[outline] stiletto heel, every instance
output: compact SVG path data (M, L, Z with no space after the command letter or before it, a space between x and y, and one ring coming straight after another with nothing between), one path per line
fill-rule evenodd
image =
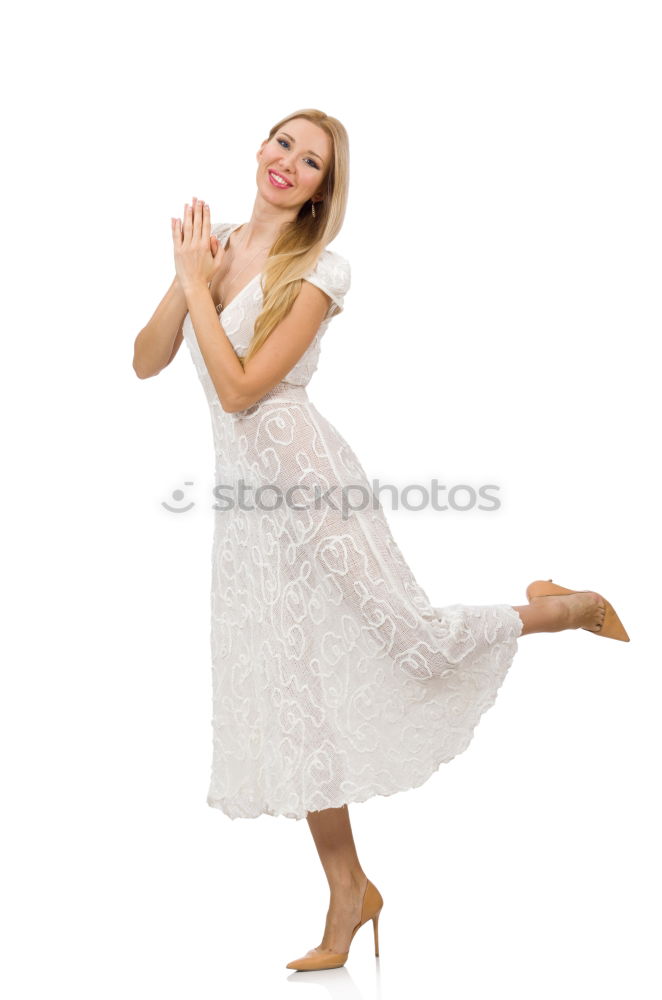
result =
M379 912L381 912L381 907L380 910L373 918L374 941L375 945L375 956L379 958L378 930L378 926Z
M601 627L598 631L585 627L581 627L595 635L630 642L629 637L613 606L600 594L605 606L605 616ZM526 588L526 597L530 602L532 597L584 593L590 591L578 591L565 588L553 583L551 579L546 581L540 580L535 581Z
M336 968L343 966L348 958L349 952L339 953L320 951L316 948L307 951L306 955L287 964L286 968L302 971L315 971ZM375 947L375 955L379 957L378 938L378 920L383 904L383 899L379 891L369 879L364 894L362 905L361 918L354 928L350 940L350 946L357 931L361 926L372 919L373 923Z

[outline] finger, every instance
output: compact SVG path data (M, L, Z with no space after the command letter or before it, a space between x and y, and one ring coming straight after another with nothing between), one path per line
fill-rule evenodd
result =
M188 242L191 238L192 229L191 206L187 203L185 207L184 222L183 230L184 232L184 239Z
M192 238L195 239L197 238L198 215L200 203L197 199L194 207L193 205L191 211L192 233Z
M211 233L210 209L208 204L204 202L203 210L202 231L203 240L208 243Z
M199 242L202 237L203 233L203 226L202 228L204 209L204 200L198 200L195 207L195 213L194 236Z

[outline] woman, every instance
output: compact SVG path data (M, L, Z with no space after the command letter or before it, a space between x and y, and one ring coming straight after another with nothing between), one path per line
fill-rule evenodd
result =
M401 554L358 459L345 439L310 401L305 388L317 366L321 341L331 318L341 312L351 276L347 259L325 247L340 232L348 194L349 139L339 120L307 108L277 122L257 152L257 192L249 222L211 224L209 204L195 200L171 226L177 277L135 343L134 369L141 379L156 374L170 363L185 338L209 402L215 446L217 497L212 562L213 760L208 802L233 818L272 814L307 820L331 889L323 941L287 968L316 969L342 966L356 929L372 918L377 952L377 920L384 900L362 870L352 836L347 803L417 787L468 745L480 716L492 703L515 654L519 635L578 628L629 641L611 605L599 593L570 591L543 580L529 586L526 605L432 607Z

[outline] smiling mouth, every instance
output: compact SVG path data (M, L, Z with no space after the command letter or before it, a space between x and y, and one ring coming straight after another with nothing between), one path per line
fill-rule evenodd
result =
M283 189L293 186L293 185L280 175L276 172L272 170L268 170L268 172L271 182L276 186Z

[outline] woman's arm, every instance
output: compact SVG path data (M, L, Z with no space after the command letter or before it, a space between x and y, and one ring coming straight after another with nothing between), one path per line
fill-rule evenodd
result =
M182 326L188 309L185 295L181 288L177 274L168 290L149 321L136 338L134 345L133 369L138 377L142 379L155 376L172 361L182 341Z
M249 360L244 369L223 329L207 286L199 282L186 291L189 312L201 353L222 407L226 412L236 412L248 408L282 380L300 359L312 342L329 308L331 298L318 287L305 280L289 313L271 333L259 351Z

